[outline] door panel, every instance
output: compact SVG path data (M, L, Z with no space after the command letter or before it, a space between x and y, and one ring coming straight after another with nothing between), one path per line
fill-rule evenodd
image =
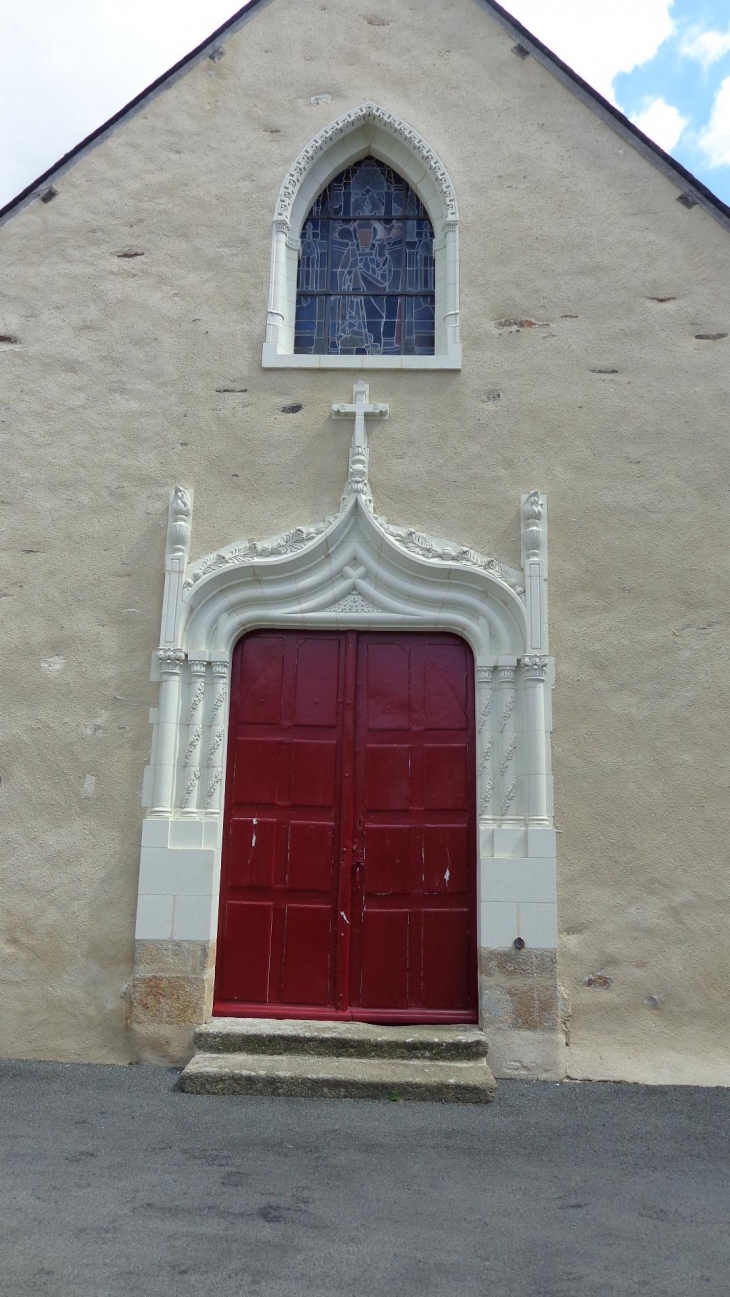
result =
M363 888L366 895L407 895L411 889L411 830L407 825L367 825L364 831Z
M375 745L368 746L366 757L366 774L365 789L360 791L368 810L382 810L401 809L407 812L411 801L411 753L409 748L401 743L397 746Z
M256 632L239 641L233 659L215 1013L348 1017L388 1021L475 1021L476 1015L476 830L473 660L468 646L454 635Z
M469 801L468 774L468 751L466 742L461 744L441 745L433 745L425 744L423 749L424 769L424 807L430 810L446 810L459 809L466 812Z
M355 855L362 863L355 869L351 918L351 1006L354 1013L378 1006L405 1010L412 1019L423 1013L476 1013L476 894L475 879L476 835L473 661L466 643L452 636L360 634L358 646L355 760Z
M331 984L331 959L332 955L331 926L332 917L329 906L309 905L287 905L285 919L282 978L280 995L283 1003L316 1005L327 1003Z
M334 850L335 825L331 823L321 823L297 820L290 823L288 833L286 884L288 888L324 892L330 892L335 867Z
M265 903L244 903L229 901L225 907L222 937L222 949L216 965L216 975L219 996L223 999L238 1000L240 988L244 986L247 999L253 1003L264 1004L268 998L273 922L273 905Z
M296 667L296 683L293 721L297 725L335 728L338 722L338 680L341 645L336 638L328 641L317 639L300 641L297 646Z
M427 1004L437 1004L446 1009L456 1009L468 1001L469 990L468 961L454 959L454 952L467 949L470 933L470 917L467 909L443 910L425 909L422 913L423 987L423 997Z
M341 788L344 643L342 635L328 633L305 635L289 632L276 635L254 632L236 646L232 667L229 747L223 844L219 936L222 946L216 974L215 1003L230 1012L306 1004L323 1011L335 1007L334 971L338 924L339 844Z
M288 746L290 761L290 802L292 806L323 807L333 808L336 800L336 785L338 746L335 741L327 742L297 742Z
M235 888L269 888L273 885L276 853L277 822L272 819L250 818L240 817L231 826L231 853L229 871L229 882Z
M353 979L354 1000L363 1008L377 1008L406 1009L408 1005L409 923L410 915L408 909L380 910L371 908L364 915L362 931L362 959Z

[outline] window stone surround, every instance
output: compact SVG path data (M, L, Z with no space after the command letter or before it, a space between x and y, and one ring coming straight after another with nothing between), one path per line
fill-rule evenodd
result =
M364 103L330 123L307 144L288 171L277 198L272 231L270 284L266 336L261 359L263 368L460 370L461 364L459 321L459 214L454 186L442 161L421 136L397 116L372 103ZM296 291L301 229L314 200L330 181L344 169L369 153L395 169L409 184L426 207L434 229L435 285L435 355L426 356L355 356L294 354Z

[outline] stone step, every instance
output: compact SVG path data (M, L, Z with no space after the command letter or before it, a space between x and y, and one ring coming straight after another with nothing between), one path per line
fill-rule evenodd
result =
M257 1053L197 1053L183 1071L181 1081L183 1091L193 1094L379 1099L465 1103L487 1103L495 1097L496 1082L485 1060L436 1061L418 1058L386 1058L340 1057L291 1054L268 1055Z
M415 1026L387 1026L349 1021L283 1020L221 1017L213 1019L195 1031L195 1049L208 1054L244 1053L248 1054L326 1056L345 1058L380 1058L454 1061L483 1060L487 1054L487 1041L478 1026L419 1025Z

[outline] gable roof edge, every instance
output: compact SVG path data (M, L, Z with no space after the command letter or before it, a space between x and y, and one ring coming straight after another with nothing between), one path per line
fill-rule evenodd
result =
M195 64L210 54L221 42L222 38L231 34L245 24L257 11L272 0L246 0L245 4L234 13L230 18L135 96L120 109L26 186L21 192L0 208L0 226L33 201L82 157L94 148L157 95L181 78Z
M620 111L545 45L495 0L474 1L569 90L668 179L693 201L689 205L698 205L730 231L730 208L698 178L647 136ZM239 29L261 8L272 0L246 0L245 4L203 41L47 169L0 209L0 226L31 203L60 176L150 100L174 83L196 63L212 52L224 37Z
M603 96L516 19L496 0L474 0L485 11L558 80L640 154L722 225L730 231L730 208L698 178L653 141Z

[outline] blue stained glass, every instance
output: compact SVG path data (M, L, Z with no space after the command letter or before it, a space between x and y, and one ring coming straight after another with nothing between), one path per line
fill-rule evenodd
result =
M434 292L435 270L432 225L418 196L398 174L373 157L366 157L337 176L316 200L302 229L295 331L295 354L425 355L434 353Z
M361 220L331 222L330 292L401 292L403 241L403 221L390 222Z

